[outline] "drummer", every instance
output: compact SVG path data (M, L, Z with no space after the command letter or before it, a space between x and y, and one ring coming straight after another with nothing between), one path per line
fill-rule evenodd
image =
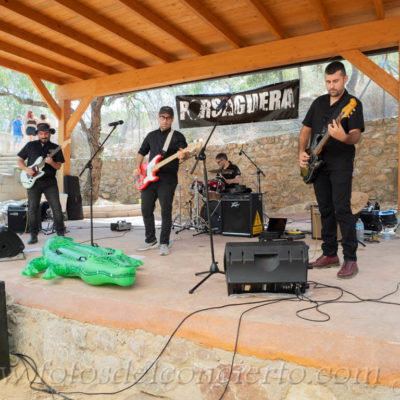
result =
M226 191L234 187L242 182L241 173L240 169L235 165L229 161L226 153L218 153L216 156L216 161L221 172L220 175L224 178L225 184L226 182L225 189ZM229 170L229 173L223 173L223 170Z

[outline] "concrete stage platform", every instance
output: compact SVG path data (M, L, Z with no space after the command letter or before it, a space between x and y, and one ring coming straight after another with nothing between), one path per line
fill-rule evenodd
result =
M195 272L209 269L211 259L208 235L193 236L194 231L183 231L179 235L172 233L173 245L169 256L161 257L157 249L140 253L134 250L142 240L144 232L140 217L129 217L134 225L133 230L124 234L110 231L109 224L116 219L95 219L94 240L98 245L121 249L128 255L139 254L144 256L144 265L137 270L136 280L132 287L124 288L113 286L93 287L78 279L56 278L52 282L20 275L26 261L0 262L0 279L5 281L7 291L17 304L47 311L63 318L113 328L133 330L139 329L157 335L168 336L187 314L203 308L274 298L283 298L288 295L273 295L244 298L228 298L225 275L215 274L192 294L187 293L201 278L194 276ZM242 323L238 348L239 354L265 360L282 360L299 365L322 370L327 374L349 375L366 381L370 384L396 388L400 387L400 314L398 306L373 303L330 303L320 309L331 316L328 322L310 322L296 317L296 310L311 306L308 302L284 301L256 309L246 314ZM340 287L366 299L375 299L395 290L400 280L400 239L397 235L390 240L361 247L358 252L360 272L353 280L340 280L336 278L337 268L309 271L308 280ZM208 348L214 348L232 351L234 347L238 318L248 305L198 313L184 323L176 336ZM89 221L67 221L70 236L78 243L90 239ZM223 270L223 256L226 242L238 241L249 242L258 239L215 235L215 257ZM316 289L312 287L305 294L313 299L326 300L337 298L338 289ZM306 215L292 215L290 228L311 229ZM312 259L320 255L320 241L311 240L309 234L306 240L310 247L308 256ZM312 319L322 319L322 314L311 311L302 315ZM400 293L398 292L384 300L400 303ZM47 236L40 235L38 244L26 248L41 247ZM28 260L40 255L40 251L26 254ZM340 300L355 301L353 297L346 295ZM29 235L24 235L22 240L27 241Z

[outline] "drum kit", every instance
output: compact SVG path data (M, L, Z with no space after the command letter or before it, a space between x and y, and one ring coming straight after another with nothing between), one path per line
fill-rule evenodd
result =
M191 199L187 202L189 209L189 218L181 225L180 229L175 232L178 233L183 230L192 228L201 233L205 232L209 229L209 225L207 221L206 204L206 189L204 181L198 179L198 177L195 177L189 186L189 194L191 195ZM213 169L208 172L217 174L214 178L208 179L207 184L208 194L208 198L210 202L210 217L212 222L214 216L221 201L221 194L225 189L226 184L222 174L229 174L233 172L232 170Z

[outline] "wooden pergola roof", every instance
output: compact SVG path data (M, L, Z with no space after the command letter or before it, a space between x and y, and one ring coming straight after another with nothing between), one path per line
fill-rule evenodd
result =
M95 96L114 94L227 75L285 66L337 56L341 56L370 77L396 99L400 97L400 82L369 60L363 52L399 46L400 39L400 0L136 0L0 0L0 65L27 74L60 122L59 130L61 140L68 137L90 103ZM55 100L43 84L43 79L57 84ZM73 115L69 115L69 102L78 99L82 100ZM69 173L69 161L64 170Z

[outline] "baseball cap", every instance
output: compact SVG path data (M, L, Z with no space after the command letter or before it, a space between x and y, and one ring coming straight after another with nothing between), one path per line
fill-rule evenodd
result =
M172 117L174 116L174 112L172 108L169 106L162 106L160 109L158 114L160 115L165 113L171 116Z

